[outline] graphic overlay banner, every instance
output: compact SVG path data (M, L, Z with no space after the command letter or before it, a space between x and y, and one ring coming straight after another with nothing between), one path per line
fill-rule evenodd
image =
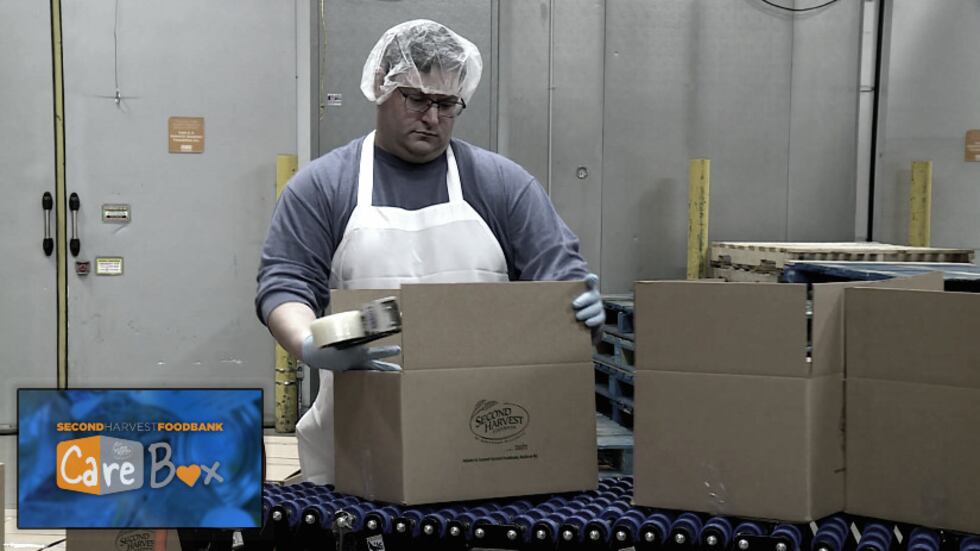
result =
M22 529L57 528L253 528L261 525L262 389L19 389L18 394L18 527Z

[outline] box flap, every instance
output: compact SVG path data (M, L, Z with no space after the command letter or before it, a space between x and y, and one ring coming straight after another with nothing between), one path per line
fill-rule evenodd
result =
M812 332L813 358L812 371L815 376L843 371L844 363L844 292L845 288L862 287L932 290L943 290L944 283L942 272L933 272L916 276L874 281L862 281L819 284L813 285L813 315Z
M408 370L591 362L592 350L589 330L575 320L570 302L585 290L582 281L564 282L525 282L404 285L401 290L403 361L403 369Z
M965 387L980 388L980 337L977 330L980 317L980 294L859 288L846 291L848 377L877 379Z
M794 376L808 376L805 358L806 334L806 286L793 284L739 283L708 281L636 282L635 292L636 368L642 370Z

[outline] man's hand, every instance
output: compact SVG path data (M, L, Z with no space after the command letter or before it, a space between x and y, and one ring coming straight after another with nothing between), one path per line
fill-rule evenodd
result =
M576 319L583 322L592 332L594 341L605 322L605 313L598 287L599 285L599 279L597 275L593 274L589 274L585 279L585 285L587 290L576 298L572 303L572 307L576 311L575 315Z
M302 361L312 368L329 370L336 373L354 370L401 371L401 367L395 364L379 361L379 359L398 355L401 351L400 346L369 347L358 345L342 348L330 346L318 348L314 345L312 334L305 338L302 348Z

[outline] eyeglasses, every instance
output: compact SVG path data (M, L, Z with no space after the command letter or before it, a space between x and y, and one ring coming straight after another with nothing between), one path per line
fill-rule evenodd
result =
M408 93L400 89L398 90L404 98L406 109L413 112L420 113L427 113L434 104L437 108L438 116L444 118L453 118L459 115L466 106L465 102L461 99L455 100L450 99L440 100L434 100L420 94L412 93Z

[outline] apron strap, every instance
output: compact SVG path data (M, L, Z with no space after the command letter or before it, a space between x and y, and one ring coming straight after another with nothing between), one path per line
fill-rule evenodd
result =
M447 157L447 184L449 203L464 203L461 187L461 183L458 168L451 143L446 151Z
M375 131L371 131L365 138L362 143L358 176L358 183L357 204L354 206L371 206L373 199L373 191L374 143Z

